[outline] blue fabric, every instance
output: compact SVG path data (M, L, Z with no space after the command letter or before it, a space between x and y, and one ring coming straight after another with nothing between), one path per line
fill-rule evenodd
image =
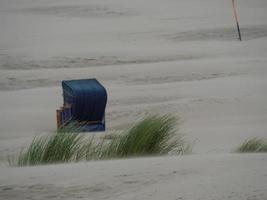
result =
M81 80L66 80L62 81L63 94L64 102L70 104L71 106L72 119L79 121L95 122L96 121L104 121L104 119L107 100L107 93L105 88L95 79L83 79ZM103 122L100 129L105 129L104 122ZM92 128L97 130L99 128ZM87 125L90 126L92 125Z

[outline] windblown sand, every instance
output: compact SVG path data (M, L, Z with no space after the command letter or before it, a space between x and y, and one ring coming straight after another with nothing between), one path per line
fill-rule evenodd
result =
M243 41L239 43L232 13L231 1L213 0L164 0L52 0L0 0L0 188L0 199L174 199L210 199L267 200L267 154L236 154L232 153L243 140L252 137L267 137L267 0L239 0L237 4ZM106 111L107 133L126 128L148 113L171 113L181 118L180 132L185 134L188 140L195 142L194 154L183 157L144 158L46 166L11 168L7 166L7 156L16 154L21 148L28 144L35 135L53 132L56 128L55 111L62 103L61 79L97 78L108 90L108 103Z

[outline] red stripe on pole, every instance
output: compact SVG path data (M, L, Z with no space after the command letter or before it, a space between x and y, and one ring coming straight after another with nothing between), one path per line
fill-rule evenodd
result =
M236 21L238 33L239 38L240 42L242 40L241 37L241 32L240 31L238 18L237 13L235 1L236 0L232 0L232 3L234 15Z

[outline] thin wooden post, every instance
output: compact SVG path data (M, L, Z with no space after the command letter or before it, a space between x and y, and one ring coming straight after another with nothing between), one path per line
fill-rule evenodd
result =
M61 126L62 125L61 114L62 111L58 109L57 108L56 113L57 124L57 128L58 130Z

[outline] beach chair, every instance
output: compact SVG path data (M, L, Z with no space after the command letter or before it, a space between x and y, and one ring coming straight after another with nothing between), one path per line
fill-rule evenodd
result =
M57 127L59 128L65 126L70 123L73 122L79 126L80 126L79 130L87 132L94 131L105 131L105 111L107 100L107 93L105 88L95 79L83 79L79 80L62 80L63 97L64 103L62 107L57 110Z

